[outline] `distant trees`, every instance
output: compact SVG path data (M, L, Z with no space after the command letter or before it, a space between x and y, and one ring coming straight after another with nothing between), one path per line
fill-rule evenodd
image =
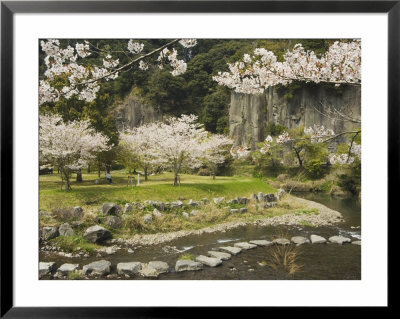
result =
M110 146L108 145L109 139L101 133L97 132L91 127L89 121L80 121L64 122L60 116L56 115L41 115L39 125L39 141L40 161L43 163L51 163L56 165L60 171L62 181L65 182L65 190L70 190L70 175L71 171L80 169L87 166L89 162L94 159L98 153L109 150Z

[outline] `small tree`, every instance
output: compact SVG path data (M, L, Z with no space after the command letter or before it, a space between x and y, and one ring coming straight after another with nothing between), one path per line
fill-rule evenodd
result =
M65 190L71 189L70 182L70 176L71 170L77 170L88 165L89 161L95 158L96 154L111 149L108 144L109 139L100 133L91 128L89 120L83 121L76 121L64 123L59 115L42 115L40 118L39 146L41 159L56 164L59 168L62 181L65 182Z
M229 151L226 148L226 146L232 144L232 140L228 138L223 135L215 134L211 134L206 141L204 147L205 151L204 156L205 165L211 170L212 177L215 181L216 173L219 164L221 164L224 162Z

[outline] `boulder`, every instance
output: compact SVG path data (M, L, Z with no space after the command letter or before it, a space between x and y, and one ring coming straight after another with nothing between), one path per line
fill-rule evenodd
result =
M238 213L239 211L239 209L230 209L230 213Z
M284 195L285 194L285 190L281 188L279 189L278 190L276 196L279 201Z
M61 225L58 230L61 237L62 236L70 236L74 235L74 231L70 225L69 223L65 223Z
M116 215L120 212L121 208L117 205L112 203L104 203L102 207L102 215L106 216L109 215Z
M234 247L237 247L245 250L252 249L257 247L257 245L248 243L246 242L238 242L240 243L236 243L235 242Z
M290 243L291 242L287 239L283 238L279 238L274 240L273 239L273 243L279 245L289 245Z
M55 268L55 266L56 266L54 262L39 262L39 278L46 275L50 275L51 273Z
M188 203L189 206L198 206L199 205L198 202L196 202L191 199L190 199Z
M252 244L259 246L269 246L273 244L271 241L263 240L251 240L253 241L248 241Z
M94 225L96 226L92 226L87 229L86 230L83 236L85 239L92 243L101 242L111 238L112 236L110 232L106 229L98 225Z
M117 266L117 273L120 275L125 275L132 276L138 274L142 268L142 264L139 262L124 262L122 263L118 263Z
M219 204L223 202L224 202L225 198L224 197L220 197L218 198L213 198L213 200L215 204Z
M298 245L302 245L303 244L311 242L306 238L301 236L295 236L291 238L291 240L294 244Z
M238 247L226 246L224 247L219 247L218 249L224 252L226 252L230 254L235 255L239 254L242 250L242 249Z
M153 210L153 215L156 217L161 217L162 215L160 211L156 208Z
M77 207L69 208L60 208L53 211L53 215L58 219L62 220L79 219L83 217L83 209L79 206L75 206Z
M152 278L156 278L160 275L159 274L156 269L153 268L148 266L148 264L142 264L142 269L141 267L140 274L144 277Z
M212 257L208 257L203 255L200 255L196 257L196 261L201 263L207 266L211 267L215 267L221 264L223 264L222 263L221 259Z
M72 208L72 217L78 218L82 218L83 216L83 211L82 207L78 206L76 206Z
M59 236L58 228L56 227L43 227L41 233L42 239L45 240L49 240L55 238Z
M267 194L265 194L264 197L264 201L269 202L276 202L277 200L277 196L276 198L275 194L269 193Z
M208 255L210 255L212 257L217 258L223 260L229 260L231 258L231 254L223 252L215 251L208 251Z
M361 241L357 240L359 241L355 241L351 242L351 244L356 245L362 246L361 245Z
M120 217L109 215L110 216L106 216L104 220L104 224L112 228L117 229L121 228L122 226L122 221Z
M204 204L209 203L209 199L208 198L204 198L201 200Z
M192 210L190 213L190 215L195 216L199 213L199 210Z
M49 217L53 214L51 212L45 211L39 211L39 216L42 216Z
M79 264L72 264L66 263L62 265L57 269L57 273L60 275L65 276L69 274L69 273L80 269Z
M152 221L152 215L148 214L143 217L145 218L143 218L145 223L151 223Z
M124 214L132 211L133 210L133 206L129 203L126 203L124 207L123 214L124 212Z
M258 201L257 196L257 194L254 194L254 193L250 195L250 200L253 201Z
M176 272L187 271L192 271L199 270L203 269L203 265L202 263L190 260L178 260L175 265L175 270Z
M241 208L239 209L240 213L245 213L249 210L248 209L243 207L244 208Z
M312 244L321 244L326 243L326 239L320 236L316 235L311 235L310 238Z
M262 192L260 192L255 196L257 196L257 200L261 202L262 201L264 201L264 196Z
M104 260L99 260L101 261L96 261L89 264L83 266L83 274L86 275L98 275L102 276L107 275L110 273L111 266L111 262Z
M329 238L329 241L333 243L342 244L340 245L347 243L351 243L351 239L346 237L340 236L333 236Z
M152 261L148 263L148 267L155 269L158 273L165 273L169 271L169 267L167 263L166 262L158 261Z
M233 198L235 199L232 199L226 202L229 204L238 204L239 203L237 198Z
M163 211L167 210L167 206L166 204L162 202L156 201L153 206L158 209L162 211Z
M249 199L247 198L238 197L237 199L239 204L242 204L247 205L247 204L249 201Z
M183 202L181 201L174 201L173 203L172 201L170 205L171 209L178 209L183 207Z

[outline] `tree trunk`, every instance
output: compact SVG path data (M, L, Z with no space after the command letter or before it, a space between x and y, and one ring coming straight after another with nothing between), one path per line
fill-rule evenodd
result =
M82 179L82 171L80 168L77 173L76 180L76 182L80 182L84 181Z
M64 177L65 185L65 191L69 191L71 189L69 177L69 171L64 169L63 168L62 173Z
M145 181L148 181L148 168L146 167L145 166L144 171Z
M87 169L88 175L90 172L90 165L88 165Z
M303 168L303 164L302 160L300 156L300 151L299 151L295 149L295 153L299 162L299 167L302 168Z

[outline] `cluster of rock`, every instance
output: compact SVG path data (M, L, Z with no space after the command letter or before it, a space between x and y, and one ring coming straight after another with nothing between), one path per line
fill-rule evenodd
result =
M312 234L309 239L302 236L295 236L290 239L282 238L277 238L271 241L265 240L252 240L248 242L238 242L233 244L233 246L222 246L207 252L208 256L202 255L196 256L194 260L177 260L174 268L175 272L202 270L204 266L212 267L216 267L222 264L222 262L230 259L232 255L236 255L244 251L258 247L267 247L273 245L287 246L293 243L297 246L310 243L313 244L324 244L328 242L342 245L348 243L356 245L361 245L361 240L353 241L349 238L342 236L331 236L328 240L318 235ZM39 279L48 276L58 278L66 278L72 272L77 272L85 278L96 276L111 276L111 262L104 260L100 260L84 265L81 270L79 265L67 263L62 265L57 269L54 262L39 262ZM116 271L118 275L128 278L138 275L148 278L156 278L161 274L170 272L169 265L162 261L151 261L147 263L133 261L131 262L122 262L117 264ZM108 247L104 250L116 248Z

